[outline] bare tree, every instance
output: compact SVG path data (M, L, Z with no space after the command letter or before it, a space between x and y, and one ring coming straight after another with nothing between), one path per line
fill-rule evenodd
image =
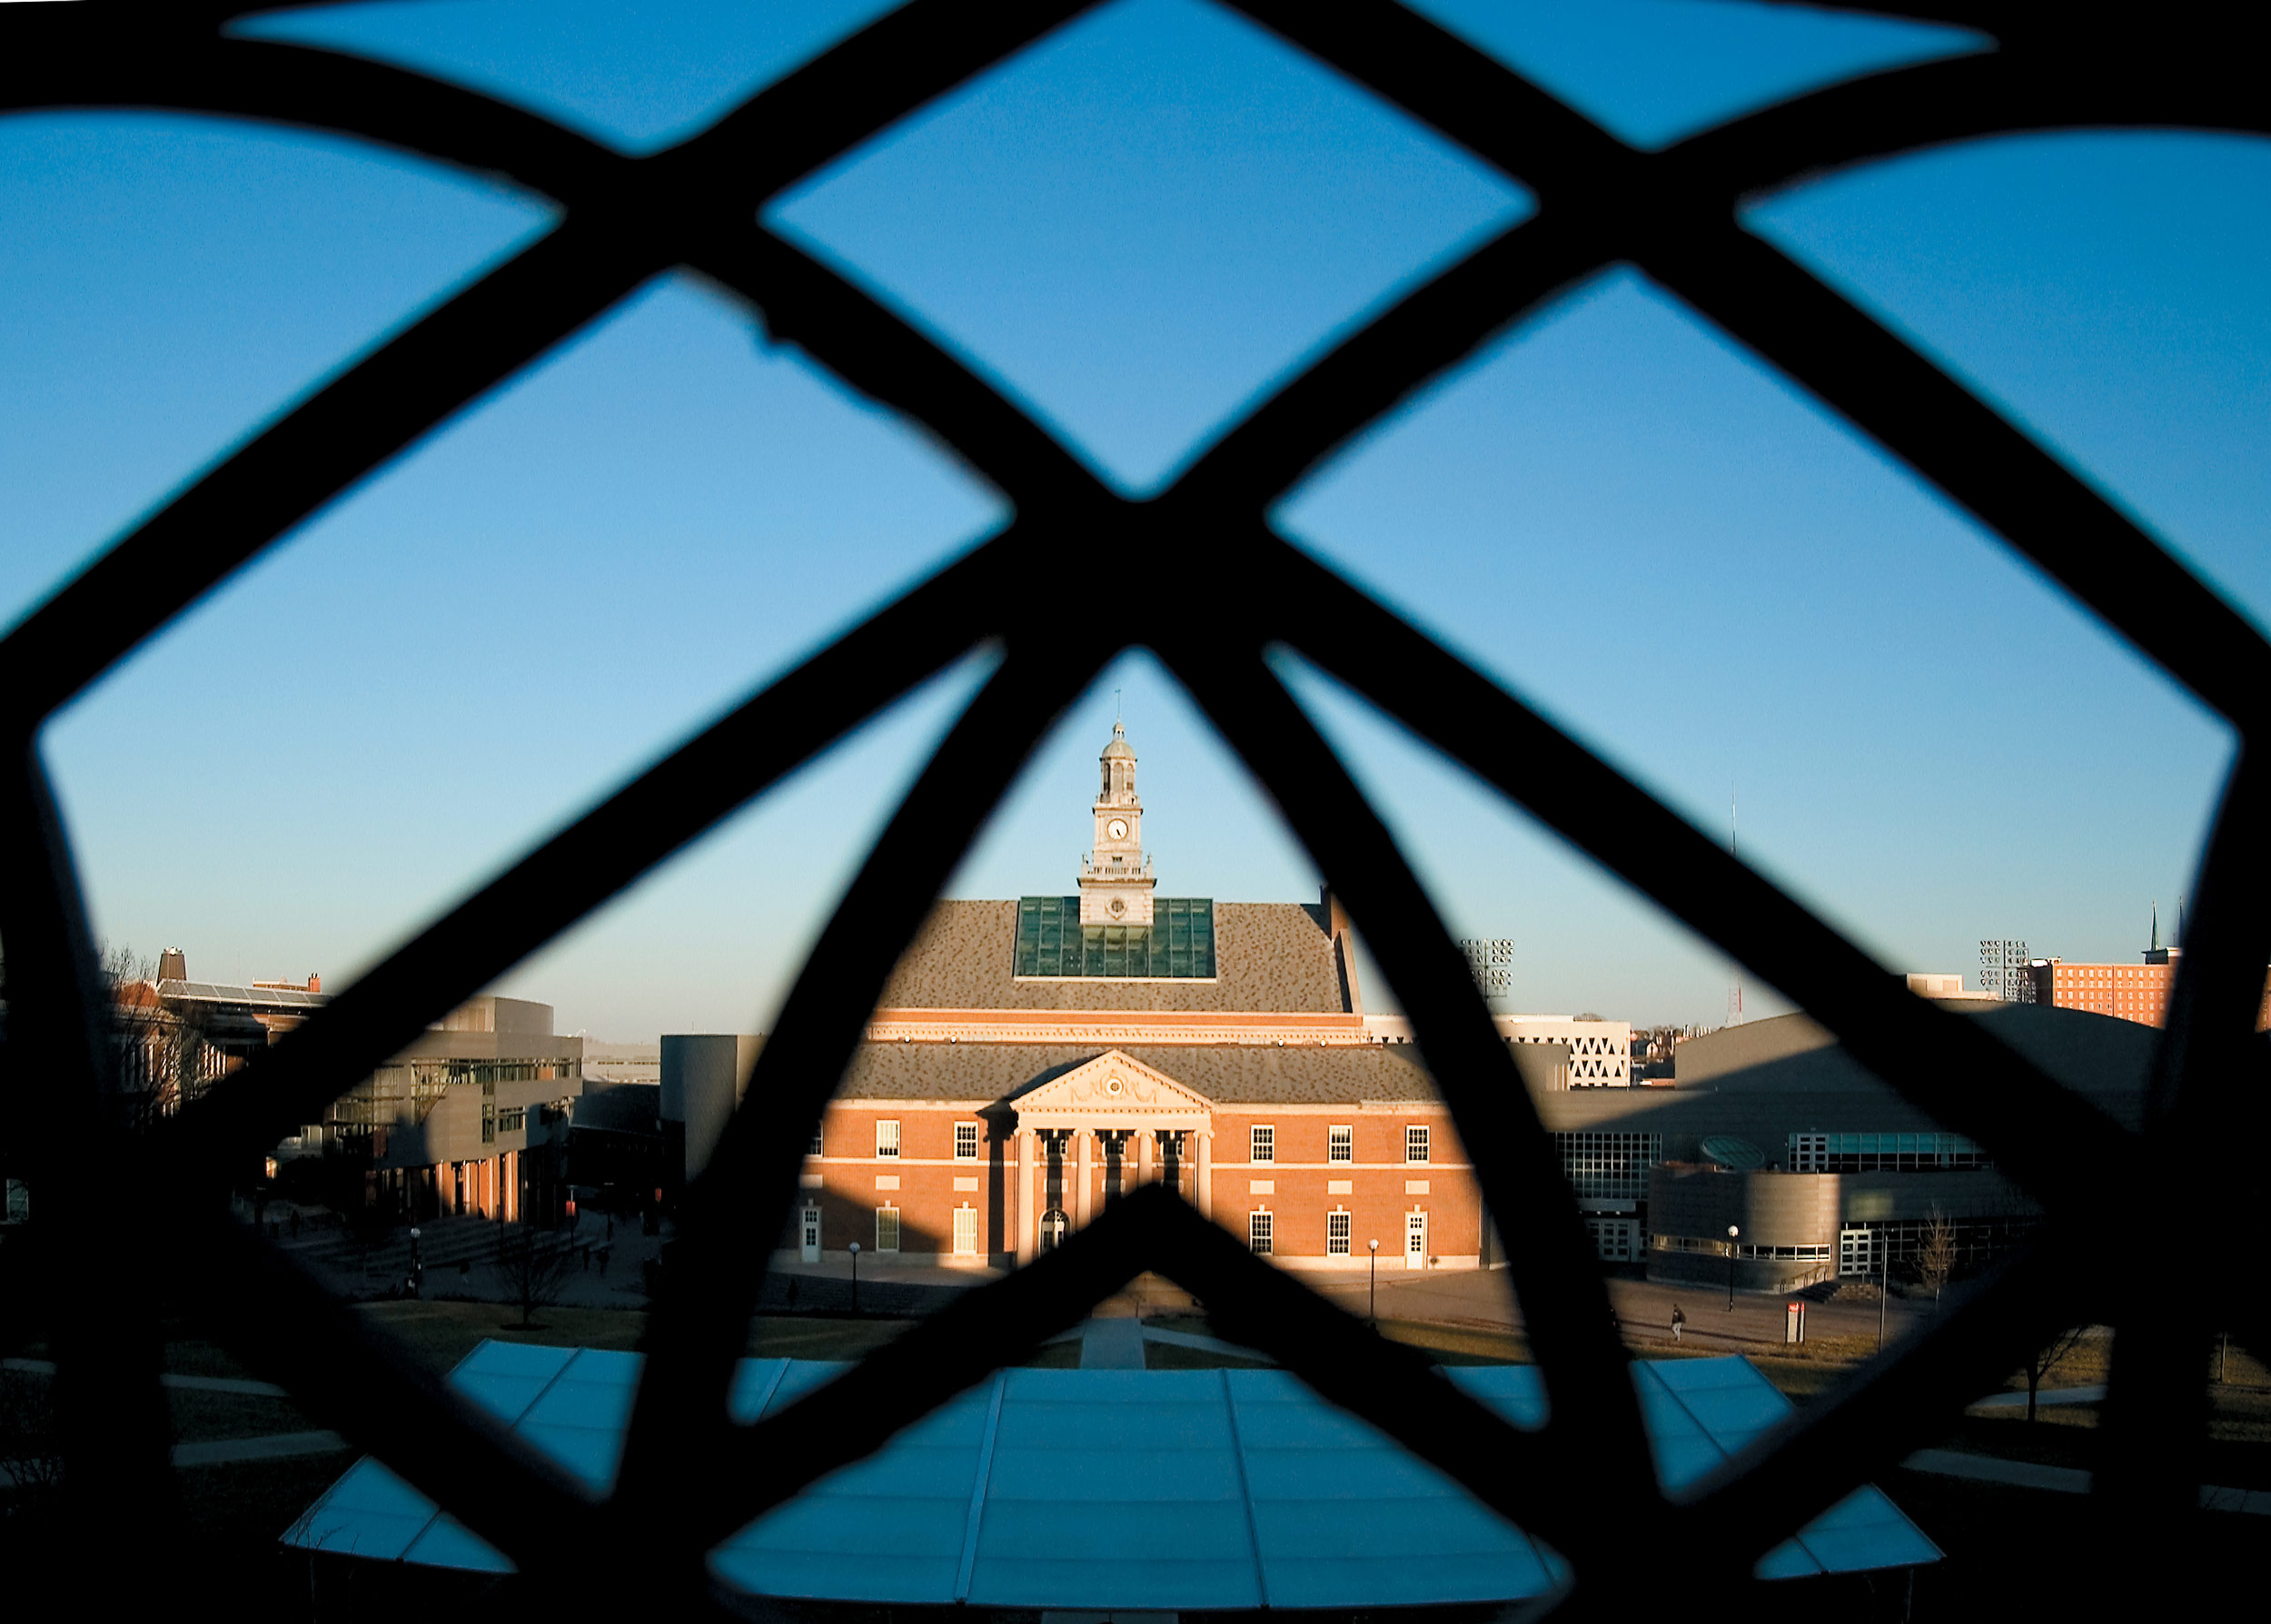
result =
M1956 1225L1936 1206L1930 1212L1917 1255L1920 1283L1930 1292L1937 1308L1941 1293L1954 1272L1958 1256Z
M61 1483L63 1461L55 1424L51 1378L36 1371L0 1370L0 1478L17 1491L44 1496Z
M523 1328L533 1327L533 1316L538 1309L556 1305L578 1261L574 1247L556 1235L526 1225L500 1223L497 1227L493 1265L509 1299L521 1309Z
M2084 1325L2071 1328L2059 1333L2037 1352L2023 1368L2028 1381L2027 1421L2031 1423L2037 1420L2038 1387L2041 1381L2058 1363L2074 1351L2086 1337L2090 1328Z
M220 1052L210 1043L203 1019L193 1010L166 1006L157 996L155 961L136 955L129 946L105 950L102 967L110 999L111 1028L118 1089L117 1104L126 1126L135 1131L147 1130L203 1094L222 1069Z

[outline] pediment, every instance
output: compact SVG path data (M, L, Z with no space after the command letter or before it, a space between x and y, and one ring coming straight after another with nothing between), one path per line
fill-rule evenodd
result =
M1205 1127L1212 1121L1214 1102L1161 1071L1113 1048L1014 1097L1020 1129L1047 1130L1083 1127L1137 1127L1148 1125Z

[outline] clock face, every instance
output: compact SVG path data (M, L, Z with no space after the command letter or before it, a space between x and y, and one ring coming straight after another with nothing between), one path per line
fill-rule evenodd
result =
M1125 839L1128 831L1128 825L1123 818L1114 818L1108 823L1106 831L1108 837L1115 840Z

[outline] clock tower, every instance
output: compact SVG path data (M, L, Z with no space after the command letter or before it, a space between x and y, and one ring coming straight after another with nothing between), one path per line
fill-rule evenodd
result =
M1141 805L1135 787L1136 756L1125 738L1124 724L1116 721L1113 737L1099 757L1101 786L1093 808L1095 826L1093 849L1084 859L1077 881L1082 925L1152 925L1154 916L1153 896L1155 880L1142 850L1140 832Z

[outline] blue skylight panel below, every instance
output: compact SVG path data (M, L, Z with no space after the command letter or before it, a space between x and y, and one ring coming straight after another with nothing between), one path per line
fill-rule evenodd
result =
M1344 1609L1522 1600L1553 1588L1563 1564L1437 1471L1282 1371L1004 1371L739 1531L712 1553L719 1579L754 1594L875 1604L1182 1611L1284 1608ZM614 1479L642 1361L635 1354L491 1344L461 1362L450 1381L597 1490ZM1790 1412L1789 1403L1746 1360L1720 1357L1631 1367L1661 1481L1675 1490L1718 1466ZM511 1571L510 1561L372 1459L361 1460L283 1536L293 1547L484 1573ZM1939 1550L1875 1487L1862 1487L1769 1553L1756 1569L1764 1579L1901 1567L1939 1560ZM738 1370L729 1402L739 1422L776 1415L850 1368L835 1362L749 1359ZM1448 1370L1443 1377L1519 1427L1541 1426L1547 1402L1532 1366Z

